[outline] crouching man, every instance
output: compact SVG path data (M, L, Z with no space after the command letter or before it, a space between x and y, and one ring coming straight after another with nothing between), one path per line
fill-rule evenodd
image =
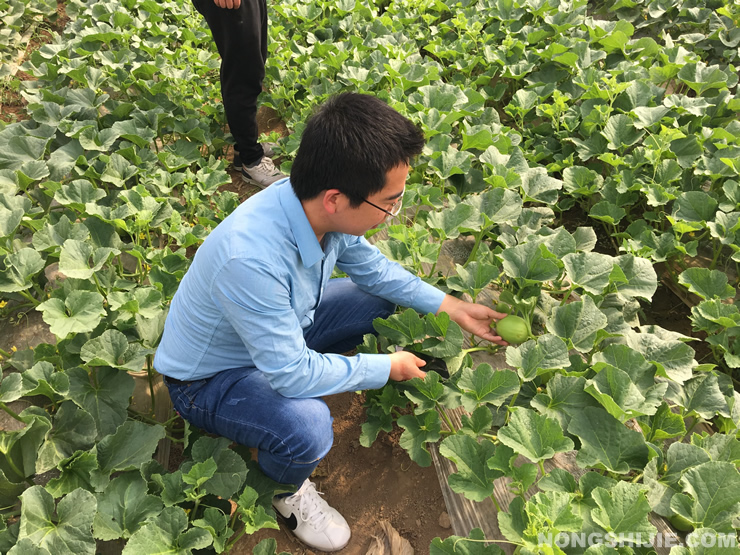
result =
M344 548L350 539L350 528L344 518L319 496L309 476L333 445L332 418L321 396L382 387L388 380L401 381L424 376L424 362L411 353L340 355L361 343L364 334L373 332L372 320L391 316L397 305L413 308L423 314L445 312L465 330L491 341L502 343L490 330L491 321L505 316L479 304L467 303L447 295L387 259L364 239L365 232L399 213L411 160L423 150L423 135L410 121L373 96L347 93L329 99L307 123L290 176L246 200L210 234L198 250L172 302L154 367L163 374L176 410L193 425L258 450L258 463L265 474L277 482L296 485L297 493L274 498L273 506L299 539L312 548L330 552ZM330 280L335 265L350 277Z

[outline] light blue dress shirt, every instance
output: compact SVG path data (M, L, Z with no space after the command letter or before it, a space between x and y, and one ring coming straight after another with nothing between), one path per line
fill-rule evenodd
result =
M315 352L307 347L303 333L313 324L313 316L335 265L363 290L424 314L437 312L446 294L389 260L363 238L334 232L326 234L322 248L289 181L285 179L252 196L215 228L199 248L173 299L154 362L157 371L172 378L189 381L210 377L223 370L253 366L265 373L273 389L288 397L315 397L347 391L377 388L388 382L391 361L387 355L361 354L350 357Z

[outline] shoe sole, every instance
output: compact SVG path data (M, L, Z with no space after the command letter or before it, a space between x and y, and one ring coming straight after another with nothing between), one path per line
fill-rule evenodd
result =
M241 174L242 180L245 184L255 186L263 190L269 186L270 184L265 185L253 179L246 176L243 173Z

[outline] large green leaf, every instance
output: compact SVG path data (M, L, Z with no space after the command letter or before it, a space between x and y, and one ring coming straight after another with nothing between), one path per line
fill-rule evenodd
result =
M123 550L122 555L162 555L169 554L190 555L194 549L203 549L212 544L212 538L209 532L200 528L191 528L186 531L188 524L188 517L182 508L174 506L165 508L161 513L147 522L132 535Z
M106 313L103 304L105 298L98 292L76 290L72 292L63 300L59 298L52 298L35 307L43 313L43 319L50 327L50 331L60 339L64 339L71 333L84 333L93 331L97 326Z
M458 472L448 475L448 482L452 490L474 501L481 501L491 496L493 492L494 480L500 477L504 474L489 468L487 462L494 455L495 447L491 441L485 439L480 443L470 436L459 434L455 434L444 439L440 445L439 450L441 454L455 463Z
M572 347L581 352L588 352L593 348L598 331L605 328L608 322L607 318L595 304L590 296L585 296L582 301L577 301L555 308L546 324L548 331L569 342Z
M137 468L142 464L150 460L157 446L158 441L165 436L165 428L158 425L150 426L137 421L129 420L121 425L113 435L107 436L97 444L98 463L102 472L109 474L115 471Z
M101 494L97 494L97 504L98 510L93 521L95 538L103 540L112 540L120 538L128 539L149 519L158 515L163 510L163 505L160 499L147 493L147 484L139 472L132 471L121 475L113 479Z
M614 258L605 254L589 252L567 253L562 259L565 267L566 275L574 284L581 287L586 291L594 295L600 295L609 283L611 274L614 264Z
M55 508L53 497L40 486L36 485L26 490L21 496L22 501L19 539L27 538L36 545L46 548L52 554L68 553L93 555L95 551L95 543L91 528L96 509L96 501L94 495L82 489L78 489L65 496Z
M510 397L519 390L519 381L516 374L510 370L495 370L488 364L479 364L476 368L464 368L457 385L463 393L462 402L464 407L471 412L480 404L489 403L499 407Z
M693 369L699 364L694 360L695 352L691 347L679 340L662 338L652 333L638 333L630 331L625 334L627 345L643 355L646 360L657 365L659 374L681 384L692 377Z
M471 206L474 210L464 226L476 229L489 225L489 222L499 224L516 221L522 210L523 200L517 192L509 189L495 188L479 194L466 197L462 204Z
M27 424L22 430L0 434L0 454L4 455L0 460L0 468L7 478L15 482L20 482L36 473L37 461L39 448L42 444L47 433L51 428L51 422L49 416L43 409L36 407L30 407L19 414L20 420Z
M596 172L583 166L573 166L563 169L563 188L571 195L575 195L587 197L592 195L600 191L603 185L603 177Z
M648 447L642 435L638 432L629 429L602 408L587 407L573 415L567 431L579 437L582 446L577 455L576 462L581 468L596 468L603 469L620 474L626 474L633 470L643 471L648 459Z
M610 365L606 365L599 369L599 373L592 379L587 382L585 390L601 403L608 412L623 423L630 419L640 416L655 414L668 387L666 383L656 384L642 391L631 379L629 374L625 371Z
M85 242L90 236L89 230L81 223L76 222L72 223L66 215L63 215L56 224L52 225L47 221L44 224L33 236L33 244L37 251L47 251L58 252L58 248L62 246L67 239L74 239Z
M515 407L508 423L503 427L499 429L498 436L501 442L534 463L551 458L557 453L572 450L574 446L573 441L563 435L563 431L557 420L541 415L530 409Z
M718 414L729 415L729 408L726 399L720 389L716 373L710 372L695 375L681 385L672 384L667 397L685 409L686 414L696 414L708 420Z
M193 461L182 465L183 472L187 472L193 464L205 461L211 458L215 461L217 468L215 473L205 484L205 492L227 499L233 496L241 487L246 479L247 469L245 462L238 454L228 448L231 441L225 438L212 438L203 436L193 444L191 454Z
M497 266L475 261L470 263L466 266L456 265L456 275L450 276L446 282L448 287L456 291L465 292L471 295L475 299L480 292L492 281L499 276L500 272Z
M40 361L27 370L22 373L22 384L21 391L24 396L44 395L52 401L58 401L67 396L69 389L69 380L66 374L57 370L49 361Z
M22 291L28 289L33 286L32 278L44 268L44 261L41 255L35 250L31 248L23 248L16 252L9 254L2 259L4 268L0 273L0 292L4 292L8 293Z
M644 130L636 128L629 116L622 114L617 114L609 118L602 134L608 141L607 147L611 150L622 150L633 145L639 141L645 133Z
M697 527L707 527L719 532L734 533L733 521L740 516L740 473L735 465L727 462L709 461L686 471L679 481L685 493L676 495L671 501L671 508L678 514L689 520Z
M691 136L674 140L671 142L670 147L671 152L675 155L679 165L684 169L693 167L694 163L704 152L704 150L695 135L691 135Z
M735 295L735 290L732 286L728 284L728 277L726 273L716 270L711 270L707 268L688 268L679 275L679 283L687 287L693 293L698 294L703 300L715 298L724 299L733 298Z
M88 341L81 348L80 356L89 366L107 366L134 371L141 371L145 362L148 350L142 349L138 344L130 343L123 333L114 329L108 329L99 336Z
M727 74L717 65L708 66L703 62L699 61L694 63L688 63L682 67L678 74L678 78L691 88L698 96L709 90L726 88L728 79Z
M38 160L42 157L48 143L50 139L38 137L17 135L11 137L7 140L0 139L0 169L8 168L14 170L20 169L26 162Z
M520 378L525 381L531 381L540 373L548 370L569 368L570 364L567 345L561 338L550 334L546 334L530 340L517 347L506 347L506 363L516 368Z
M94 419L88 412L79 408L70 401L65 401L54 416L52 429L47 433L45 440L39 450L36 466L39 473L45 472L53 468L63 460L71 456L78 450L86 450L94 445L96 436L96 428Z
M432 410L419 415L414 414L410 415L404 415L397 420L398 425L405 429L398 443L409 453L410 458L416 462L419 466L426 467L432 463L431 456L425 444L429 442L434 443L440 439L441 426L439 417L436 410Z
M595 488L592 493L592 497L599 508L592 511L591 515L594 521L607 531L619 536L620 534L639 535L645 538L653 537L657 530L650 522L648 516L651 511L645 492L646 488L642 485L625 482L620 482L609 490L599 487Z
M543 282L555 279L559 276L560 270L556 261L549 257L546 257L547 249L543 244L536 242L529 242L505 249L502 254L504 271L509 277L516 278L522 278L530 280Z
M657 275L650 260L627 254L617 257L615 261L621 270L626 281L616 283L617 290L624 296L639 297L650 300L657 289Z
M599 407L598 402L584 390L586 381L583 377L567 376L557 374L546 384L546 393L539 393L531 400L531 406L543 414L558 420L563 430L567 430L572 418L578 415L585 407Z
M95 248L91 243L83 242L73 239L68 239L62 247L59 260L59 269L66 277L81 279L89 279L113 256L120 254L119 250L106 247Z
M439 231L442 239L454 239L458 237L460 233L460 226L470 218L474 214L474 209L472 205L464 203L460 203L451 208L446 208L442 210L431 212L427 220L427 224L433 229Z
M563 182L548 175L546 169L541 167L535 167L522 174L522 185L523 197L525 201L541 202L549 205L553 205L557 203L559 196L559 192L563 187Z
M424 322L414 310L409 308L400 314L393 315L386 319L382 319L378 318L373 321L373 326L378 333L387 338L393 343L400 346L405 346L411 344L416 340L422 339L425 335L425 326Z
M193 520L193 526L204 529L210 533L213 539L213 547L217 553L225 551L226 545L234 532L229 526L229 516L217 508L209 507L204 512L203 518ZM261 553L258 549L259 545L253 550L253 554ZM274 547L270 555L275 555ZM273 538L271 538L275 542Z
M99 200L105 197L105 191L97 188L89 181L84 179L78 179L62 185L54 194L54 199L62 205L67 206L80 213L84 212L86 203L95 203Z
M71 398L76 404L87 411L95 420L97 431L97 440L114 433L119 426L126 420L129 401L134 389L134 380L126 371L105 367L98 368L94 382L85 369L77 367L66 371L69 378Z
M688 191L680 194L675 202L672 216L677 220L684 220L690 222L704 222L712 220L718 207L718 202L703 191Z
M26 213L31 209L31 203L27 197L8 194L0 193L0 238L4 237L8 237L14 234Z
M45 489L55 497L60 497L80 488L91 492L102 491L108 482L108 476L100 476L96 453L94 449L85 451L77 451L71 456L61 461L57 466L60 473L58 477L50 479Z

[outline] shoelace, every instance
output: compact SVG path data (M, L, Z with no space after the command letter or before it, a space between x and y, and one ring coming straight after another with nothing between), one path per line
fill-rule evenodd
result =
M314 482L306 481L303 485L291 498L292 503L298 499L298 506L302 521L306 522L318 531L326 527L331 519L331 515L324 509L328 507L326 501L321 498L322 493L317 491Z
M279 172L270 158L266 156L263 156L260 162L257 166L251 167L247 167L246 170L248 172L251 170L255 170L259 171L261 170L273 175Z

